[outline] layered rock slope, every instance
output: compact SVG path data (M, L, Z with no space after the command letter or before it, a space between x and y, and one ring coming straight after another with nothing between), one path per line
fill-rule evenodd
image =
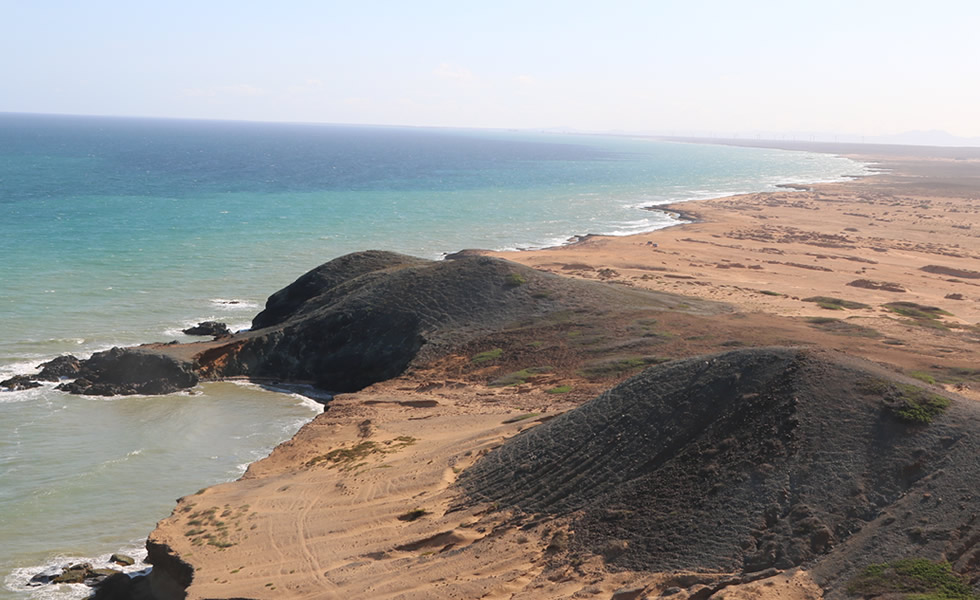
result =
M769 347L687 359L648 369L578 408L515 437L464 472L460 481L470 498L547 517L571 517L571 546L582 552L605 553L615 568L658 572L678 570L745 572L807 564L832 593L842 596L845 580L870 563L910 556L950 560L955 570L980 578L980 527L976 490L980 488L980 408L974 403L940 396L864 362L821 352Z

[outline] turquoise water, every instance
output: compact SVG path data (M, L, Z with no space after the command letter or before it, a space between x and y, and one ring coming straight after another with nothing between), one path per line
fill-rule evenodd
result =
M560 244L576 233L628 234L671 224L664 214L641 209L655 204L769 189L778 184L827 180L863 173L863 166L838 157L771 150L663 143L642 139L455 130L0 115L0 205L5 225L0 248L0 379L64 352L82 356L112 346L184 338L179 329L209 318L244 329L269 294L321 262L351 251L380 247L432 258L464 248L526 248ZM7 582L0 597L23 597L19 583L41 566L73 557L95 557L142 544L141 539L172 508L174 499L209 484L237 477L247 463L264 454L316 413L302 397L228 384L209 384L187 394L153 398L98 399L68 396L49 388L0 395L0 580ZM66 587L32 594L81 594Z

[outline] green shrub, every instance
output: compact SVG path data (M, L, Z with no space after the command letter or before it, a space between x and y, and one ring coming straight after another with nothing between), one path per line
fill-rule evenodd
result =
M508 287L517 287L523 285L527 283L527 279L521 274L512 272L507 275L505 279L505 285Z
M869 305L857 302L845 300L836 297L814 296L815 297L804 298L803 301L816 303L822 308L832 310L855 309L870 308Z
M860 382L857 387L861 393L880 397L887 413L905 423L915 425L927 425L946 410L950 403L949 399L945 397L920 388L914 385L896 383L874 378L869 378Z
M546 390L546 393L553 394L564 394L570 392L574 387L570 385L562 385Z
M935 385L936 381L933 376L923 371L911 371L907 373L908 376L922 381L931 385Z
M527 368L511 373L499 377L490 382L490 387L498 387L519 385L525 383L528 378L535 375L551 372L553 368L549 366L542 366L540 367L533 367Z
M480 364L497 360L502 356L503 352L502 348L494 348L494 349L478 353L471 358L471 362L474 364Z
M952 316L952 314L937 307L926 306L911 302L902 301L884 304L883 307L890 311L900 315L916 319L928 319L932 320L939 319L940 316Z

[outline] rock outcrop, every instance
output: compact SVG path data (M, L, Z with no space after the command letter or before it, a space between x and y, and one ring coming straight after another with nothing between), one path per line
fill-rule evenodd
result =
M566 279L498 259L480 256L463 256L454 260L430 261L382 251L369 251L341 257L318 267L270 297L265 308L253 321L252 331L231 337L226 343L198 354L201 375L207 379L234 376L308 382L334 392L354 391L401 374L410 364L445 354L474 339L559 313L579 310L595 312L621 310L679 308L691 311L721 306L663 294L608 287L592 282Z
M47 381L56 382L64 378L72 378L77 377L81 367L81 361L73 355L63 355L38 366L41 370L35 378L42 381Z
M714 314L731 311L726 305L661 293L564 278L499 259L475 255L462 255L453 260L433 261L382 251L368 251L343 256L315 268L269 298L265 308L253 319L252 329L208 342L188 344L160 344L99 352L81 364L73 382L63 383L58 389L80 394L164 394L196 385L199 378L215 380L230 377L312 384L331 393L353 391L399 375L412 365L436 359L475 341L503 332L532 327L553 327L573 314L597 323L611 315L671 310L687 313ZM659 344L654 338L632 340L635 347Z
M47 381L56 382L62 379L76 377L82 363L75 357L71 355L64 355L37 366L41 371L35 375L17 375L6 380L0 382L0 390L11 391L19 391L41 387L40 381Z
M74 381L59 385L58 389L72 393L105 396L143 394L149 395L170 393L195 386L199 379L193 364L163 353L137 348L113 348L95 354L83 363Z
M513 438L464 472L460 482L471 498L544 515L572 518L572 547L591 552L616 544L623 549L611 563L620 568L656 571L687 570L748 572L813 564L825 583L842 592L841 582L869 563L911 556L950 560L955 570L979 577L980 537L975 490L980 484L980 408L975 403L947 398L864 363L836 355L792 349L755 349L675 361L643 372L576 409ZM914 418L919 407L931 413L927 419Z
M216 339L219 339L231 336L233 334L225 323L213 321L205 321L199 323L195 326L181 330L184 334L194 336L212 336Z
M8 391L21 391L42 386L36 381L34 377L27 375L16 375L12 377L0 382L0 389Z

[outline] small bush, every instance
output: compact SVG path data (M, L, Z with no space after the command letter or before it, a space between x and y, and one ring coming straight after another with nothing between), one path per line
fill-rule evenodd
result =
M886 309L897 314L915 319L920 319L935 320L940 318L940 316L952 316L952 314L937 307L920 305L916 303L903 301L889 303L882 305Z
M407 522L411 522L417 520L426 515L430 512L423 509L415 509L408 512L398 516L397 519L403 521Z
M926 372L920 371L911 371L907 373L908 376L922 381L931 385L935 385L936 381L934 377Z
M670 359L653 356L642 356L638 357L634 357L610 360L588 364L579 371L580 375L588 379L597 379L621 375L628 372L644 367L665 362Z
M866 304L846 300L834 297L818 296L806 298L802 301L816 303L822 308L832 310L854 309L871 308Z
M527 379L535 375L551 372L553 368L549 366L542 366L540 367L532 367L504 375L493 380L488 384L492 387L514 386L526 383Z
M505 279L505 285L508 287L517 287L523 285L527 283L527 279L522 275L518 273L509 273Z
M553 394L564 394L569 392L574 388L570 385L562 385L546 390L546 393Z
M812 317L807 319L807 322L812 324L819 325L824 325L833 323L837 323L841 322L840 320L835 318L829 317Z
M912 425L927 425L947 409L951 401L943 396L929 392L914 385L893 383L874 378L870 378L861 382L858 386L858 390L862 393L881 397L885 408L886 412L900 421Z
M502 356L503 352L502 348L494 348L494 349L478 353L471 358L471 362L474 364L481 364L497 360Z
M912 424L929 424L949 406L950 402L947 398L934 394L924 393L920 390L913 396L908 396L898 404L889 407L891 411L899 420Z

